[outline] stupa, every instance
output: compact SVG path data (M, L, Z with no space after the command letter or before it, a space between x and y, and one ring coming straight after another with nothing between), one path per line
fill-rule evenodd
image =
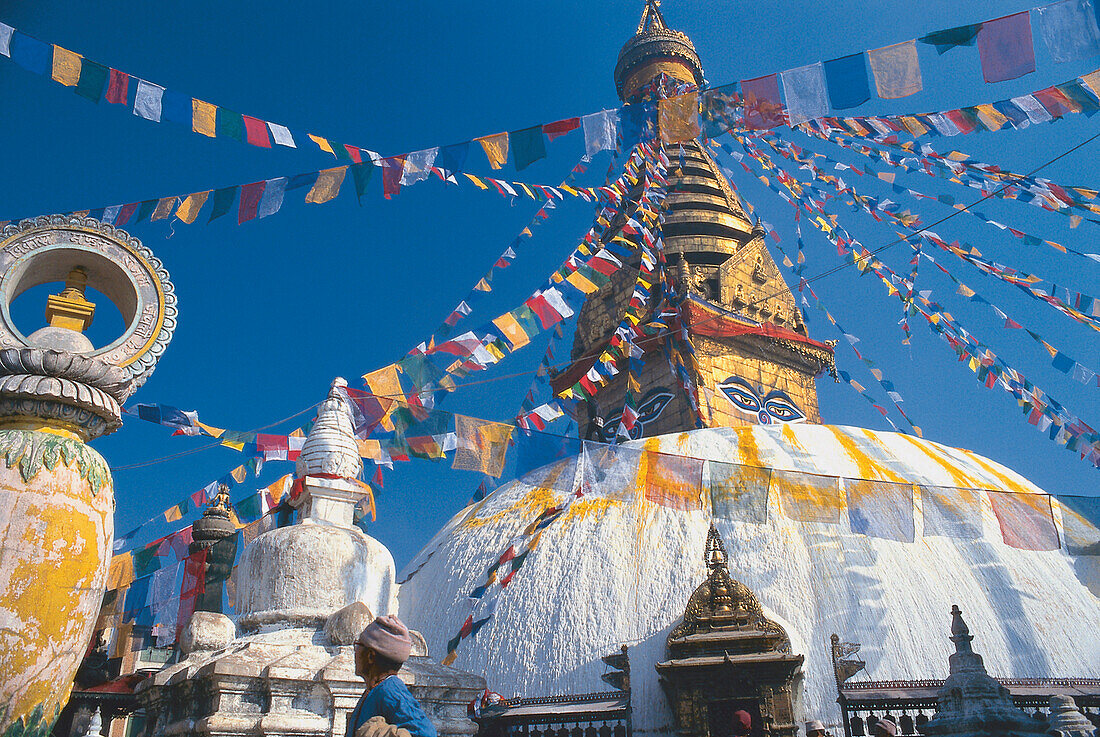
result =
M764 245L761 232L702 145L688 141L666 147L671 163L664 209L666 255L687 296L683 323L699 361L692 378L700 394L702 428L663 356L647 362L639 381L654 394L634 437L618 446L586 441L583 452L512 481L456 515L407 566L399 599L401 618L425 634L430 654L488 678L490 688L510 699L592 694L604 690L605 655L627 645L632 729L636 734L723 733L733 703L789 735L798 723L819 718L835 733L845 733L831 654L831 635L860 644L865 669L853 678L882 682L945 678L949 648L940 635L941 614L957 603L983 622L985 663L1000 678L1100 678L1100 590L1097 560L1066 552L1052 517L1041 545L1013 540L1003 504L1042 510L1049 497L1027 479L991 459L909 435L821 424L814 379L832 368L831 346L809 337L801 315ZM714 630L788 669L763 684L737 665L741 650L729 650L728 690L718 700L713 689L662 685L657 671L693 683L676 661L723 655L692 650L674 627L701 619L698 588L714 576L700 555L712 526L740 601L753 603L752 634ZM623 48L614 80L624 102L689 92L702 82L703 70L689 38L668 28L655 1L649 0L636 33ZM630 297L631 264L592 296L579 316L571 365L554 384L566 388L588 369ZM486 583L486 569L507 558L508 542L527 533L545 510L569 505L538 531L537 539L473 636L468 636L466 596ZM627 379L616 375L578 417L582 439L612 441ZM661 492L676 477L686 479L671 500ZM766 651L779 641L784 658ZM602 240L617 235L614 221Z
M298 523L261 534L243 550L238 572L237 622L220 613L197 611L180 636L183 660L162 670L140 687L139 698L146 711L147 733L150 737L193 735L286 735L327 737L344 735L349 715L365 687L354 671L353 644L361 631L377 615L395 613L397 593L393 558L383 544L353 526L354 507L368 492L358 478L362 471L342 379L335 380L304 445L295 471L302 490L292 503L298 507ZM442 737L469 737L477 728L466 716L467 704L484 689L484 679L429 660L423 638L415 634L413 655L399 674L423 706Z

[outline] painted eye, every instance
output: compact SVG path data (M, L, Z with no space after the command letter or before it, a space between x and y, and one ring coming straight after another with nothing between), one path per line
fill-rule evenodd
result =
M666 392L646 394L638 408L638 422L643 424L655 421L673 398L673 394Z
M763 410L758 396L748 385L737 379L730 379L717 386L729 400L740 410L755 414Z
M780 422L788 423L801 421L805 419L805 415L784 393L776 391L771 393L765 400L764 407L768 414L776 420Z

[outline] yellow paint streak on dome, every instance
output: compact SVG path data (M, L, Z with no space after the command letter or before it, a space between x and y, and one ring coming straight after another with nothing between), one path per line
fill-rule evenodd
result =
M994 466L981 456L971 451L964 449L959 450L966 455L969 460L977 465L997 480L1003 488L1023 493L1038 493L1033 489L1025 486L997 470Z
M784 423L781 427L781 434L785 442L791 447L796 449L806 456L812 458L813 454L808 451L800 442L794 429L791 424Z
M459 528L468 530L497 524L510 517L520 515L526 519L533 520L547 508L556 505L559 500L555 492L550 488L543 486L539 486L531 489L521 498L506 508L484 517L471 516L460 524Z
M735 461L745 465L759 467L767 467L761 460L759 449L752 427L739 427L735 429L738 439L738 444L737 451L739 460Z
M895 436L906 441L945 471L956 487L963 488L981 488L983 484L980 480L962 471L954 460L944 454L931 442L918 440L908 435L899 433Z
M573 502L562 517L562 524L571 524L575 521L580 521L592 518L598 519L611 508L622 506L622 500L610 498L592 498L582 497Z
M853 438L845 432L832 426L826 426L846 452L848 457L854 462L857 467L860 478L905 483L910 482L891 469L875 460L862 450L858 446Z

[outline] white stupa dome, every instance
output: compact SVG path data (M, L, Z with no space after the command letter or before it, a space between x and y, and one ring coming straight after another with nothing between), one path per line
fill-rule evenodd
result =
M542 511L565 498L583 477L585 494L542 531L536 547L497 598L492 619L457 648L456 667L486 676L490 688L508 697L577 694L607 690L600 658L629 643L634 729L640 732L672 733L675 724L653 665L666 657L666 636L683 614L689 595L705 579L704 544L712 518L729 552L729 573L756 593L766 615L787 629L794 653L806 656L801 684L796 684L796 719L840 720L829 637L860 643L867 670L853 680L909 680L946 677L950 651L947 614L954 603L966 610L990 673L998 678L1100 677L1100 577L1099 558L1073 557L1064 550L1026 550L1006 545L988 494L974 494L974 538L964 539L936 534L921 512L934 501L925 486L1036 494L1043 491L1013 471L976 454L905 435L845 427L804 424L707 429L628 443L626 447L755 467L918 485L908 542L854 533L842 486L830 522L791 520L782 478L773 478L765 520L748 521L751 510L731 507L715 511L705 492L698 510L682 511L650 502L637 488L642 454L625 451L594 470L570 459L506 485L455 516L405 569L399 600L401 618L426 636L432 656L441 657L471 611L468 594L485 581L487 569Z

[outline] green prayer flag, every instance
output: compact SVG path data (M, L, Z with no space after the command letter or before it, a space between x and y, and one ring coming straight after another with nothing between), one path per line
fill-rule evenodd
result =
M229 212L236 198L237 194L238 186L232 186L215 190L212 196L213 203L210 217L208 222L212 222L215 219Z
M545 140L541 125L509 133L516 171L522 170L532 163L546 157Z
M355 164L349 167L353 176L357 200L361 202L361 198L365 192L367 184L369 181L375 168L373 162L367 161L359 164Z
M155 210L159 200L154 199L152 200L146 200L141 202L136 215L132 222L135 223L139 223L147 219L153 212Z
M350 153L344 145L330 139L328 142L334 153L337 160L349 161L353 161Z
M921 43L935 46L937 51L941 55L954 48L961 45L974 46L976 38L983 24L979 23L946 29L928 34L918 39Z
M261 499L259 493L254 493L240 500L234 505L239 521L243 522L250 522L259 519L262 515Z
M83 59L79 78L75 90L80 95L94 102L98 103L103 94L109 74L108 68L98 63Z
M246 140L244 123L242 115L219 107L216 113L216 131L217 135L231 138L235 140L243 142Z

